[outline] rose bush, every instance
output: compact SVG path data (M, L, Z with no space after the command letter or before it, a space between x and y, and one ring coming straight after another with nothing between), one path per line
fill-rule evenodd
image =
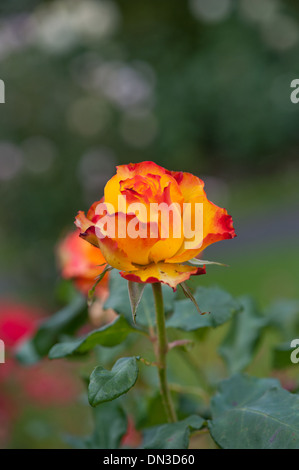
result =
M290 333L298 332L299 301L280 301L263 312L250 296L235 298L219 287L188 286L185 281L192 275L203 274L209 261L200 260L201 252L212 243L235 236L232 220L225 209L218 207L208 200L201 179L188 173L168 171L151 162L118 166L117 173L106 185L103 198L93 204L86 216L80 211L75 222L80 229L65 240L59 248L64 277L73 279L84 294L92 286L87 300L72 290L70 302L42 325L21 353L23 360L43 358L47 355L51 359L69 358L75 360L90 354L91 367L88 382L88 402L93 407L94 429L90 435L80 438L73 436L67 442L78 448L112 449L137 446L146 449L177 449L210 447L212 440L221 448L299 448L298 394L287 391L274 378L257 378L242 374L258 351L260 339L267 327L278 330L282 343L273 349L274 366L279 368L290 365ZM96 329L85 328L92 309L100 305L100 312L110 308L117 314L111 323L91 322ZM215 366L210 353L219 352L231 377L221 382L216 393L217 377L224 364ZM48 381L40 377L38 383L24 382L27 392L37 396L51 388ZM99 298L92 304L92 294L106 283L107 273L116 268L109 274L109 298L102 304ZM224 338L217 334L221 342L218 349L212 331L228 322L230 326ZM298 380L290 381L289 375L281 375L282 384L293 392L298 390ZM160 392L156 393L151 367L157 370ZM187 300L163 284L168 284L174 291L180 283ZM210 334L204 334L210 327ZM135 387L134 393L127 393ZM198 349L199 338L202 343Z
M185 264L190 260L199 255L207 246L218 241L235 237L232 219L225 209L219 207L209 201L204 190L204 182L197 177L189 173L169 171L152 162L138 163L118 166L116 174L106 183L103 199L94 203L86 214L80 210L75 222L81 232L80 236L91 244L100 249L107 263L121 271L121 276L128 280L140 283L149 283L162 282L175 289L177 285L189 279L191 275L205 274L205 268ZM163 228L164 218L156 211L159 204L173 207L173 212L169 213L168 228L168 236L164 237ZM199 204L202 209L201 223L197 223L196 211ZM146 210L132 213L132 204L137 204ZM131 237L132 224L136 224L137 219L139 231ZM113 219L115 231L109 230L109 221ZM197 240L194 248L189 248L190 242ZM125 227L125 235L120 233L119 227Z

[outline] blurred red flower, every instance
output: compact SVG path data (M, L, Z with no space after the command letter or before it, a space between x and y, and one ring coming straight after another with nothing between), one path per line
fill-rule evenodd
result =
M0 446L5 446L8 441L14 422L18 415L28 403L40 406L45 406L62 404L64 405L75 400L81 390L80 383L72 372L72 366L66 362L52 363L46 359L34 366L25 368L18 363L14 356L14 350L19 344L34 334L40 321L46 316L42 311L11 301L0 301L0 338L5 342L5 363L0 365ZM19 396L21 393L21 401Z
M6 348L11 348L17 345L19 341L24 340L32 335L36 329L38 322L42 316L42 312L34 308L30 307L30 308L18 303L7 301L0 301L0 338L4 341Z

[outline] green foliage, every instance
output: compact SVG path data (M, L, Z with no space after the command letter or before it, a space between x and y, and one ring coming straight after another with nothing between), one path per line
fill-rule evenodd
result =
M139 325L146 327L150 325L153 326L155 323L155 309L153 301L152 287L149 284L145 286L138 304L135 305L134 311L136 315L136 326L134 323L132 316L132 309L128 292L128 282L122 278L117 270L113 270L110 274L110 284L109 282L110 291L114 293L109 297L104 306L106 309L111 308L119 314L123 315L130 324L135 327ZM174 298L172 289L164 285L162 287L164 302L165 313L168 314L173 310Z
M126 415L119 401L115 401L106 403L98 407L93 410L94 424L94 430L92 434L84 438L80 438L73 436L65 436L66 441L71 447L79 449L115 449L119 447L122 438L125 434L127 429L127 420Z
M259 341L261 340L261 335L267 323L267 319L263 316L252 298L248 297L239 299L242 309L235 314L230 323L229 331L220 346L219 351L220 354L224 359L231 374L242 371L251 361Z
M108 371L100 366L95 368L90 377L90 381L88 389L88 398L91 405L95 407L102 403L113 400L130 390L136 383L138 375L138 369L136 357L126 357L118 360L113 367L111 371Z
M31 364L39 360L48 354L50 350L59 340L59 339L65 335L72 335L81 326L86 322L88 312L85 298L78 294L70 304L48 319L41 325L35 335L28 341L21 345L17 352L17 356L18 360L25 364Z
M144 291L137 314L136 321L141 325L146 327L151 326L153 327L156 323L155 314L155 304L154 306L152 287L151 285L147 285L144 290ZM162 290L164 306L165 316L173 312L175 300L174 295L172 289L168 286L162 284Z
M134 323L136 323L136 315L137 309L141 300L145 286L145 284L142 284L131 281L128 281L128 288L129 296L131 307L133 318Z
M111 266L107 265L103 270L99 276L97 277L96 281L88 293L88 304L91 305L92 305L94 299L95 291L97 286L102 280L107 273L113 269Z
M270 448L299 448L299 397L284 390L277 380L257 378L239 374L223 381L211 401L210 410L201 400L197 410L195 403L185 419L174 423L165 424L165 418L160 395L152 395L153 402L145 400L139 420L143 435L142 447L148 449L188 449L190 436L196 431L207 427L214 441L222 448ZM231 321L218 349L231 374L242 371L250 364L266 330L270 327L278 332L282 340L288 337L297 326L297 301L280 301L262 312L253 299L249 296L236 299L219 287L199 287L191 294L187 285L184 290L194 298L204 315L200 315L190 299L181 299L174 296L171 289L164 287L166 314L166 325L168 329L195 333L204 328L220 326ZM93 331L84 337L61 342L53 346L49 354L50 358L74 357L88 352L99 345L110 348L122 344L129 334L134 333L140 338L147 334L147 329L155 327L155 314L152 289L150 285L127 287L127 283L116 270L110 274L110 296L104 308L114 308L120 315L115 321L102 328ZM81 439L68 437L68 441L72 446L82 448L112 448L119 445L126 428L126 418L117 398L124 395L134 387L138 378L137 356L119 358L109 370L98 364L91 374L88 390L89 403L100 411L95 414L96 422L95 430L91 437ZM273 365L277 368L291 367L290 356L291 352L290 343L284 342L273 345ZM182 394L194 393L205 398L210 393L194 387L186 388L182 385ZM54 320L49 325L56 325L55 333L61 333L58 324L66 334L68 322ZM132 312L136 315L136 325L132 317ZM210 419L194 414L194 410L204 416ZM118 425L114 427L113 418ZM49 341L54 339L50 334ZM142 372L141 381L145 377ZM106 432L102 431L104 425Z
M294 348L291 348L290 342L285 342L287 343L281 343L277 345L273 348L272 355L272 365L274 369L283 369L292 365L290 358L292 352Z
M191 432L201 429L205 421L200 416L192 415L185 419L185 420L174 423L166 424L152 428L146 430L143 444L143 448L148 449L187 449L189 444L189 439Z
M141 402L141 411L138 417L138 424L141 429L145 428L156 427L162 424L167 422L167 416L161 399L161 395L158 389L156 388L152 391L150 393L143 396L143 400Z
M175 303L174 313L167 322L167 327L177 328L186 331L193 331L201 328L212 327L214 328L228 321L240 308L239 304L231 295L219 288L215 287L207 288L199 287L194 294L194 297L203 315L200 315L192 304L189 299L179 300Z
M292 339L299 334L299 300L284 299L280 299L275 301L267 308L265 312L269 322L269 325L277 329L284 340L288 341Z
M211 403L212 419L209 423L209 429L213 438L220 447L227 449L299 449L299 396L292 394L281 388L278 382L272 379L260 379L240 375L236 375L221 384L218 394L213 398Z
M93 331L84 337L56 344L49 352L49 356L51 359L55 359L72 356L72 355L83 354L88 352L98 345L109 347L112 347L122 343L129 334L138 331L130 326L124 317L120 316L111 323L111 324Z
M272 364L275 369L282 369L291 366L290 356L292 351L291 345L290 344L292 340L299 337L299 300L283 299L278 299L271 304L265 311L269 326L274 328L278 332L281 342L282 343L275 344L272 351Z

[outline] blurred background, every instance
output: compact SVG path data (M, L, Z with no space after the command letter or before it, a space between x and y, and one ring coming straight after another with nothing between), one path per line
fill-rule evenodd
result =
M0 295L2 299L42 310L42 315L49 315L59 307L59 275L54 254L57 241L71 227L77 210L84 210L101 197L105 183L114 173L116 164L152 160L168 169L189 171L204 179L209 199L223 207L233 216L238 239L218 243L206 250L205 258L229 264L230 268L209 267L208 274L199 280L202 285L219 284L235 295L252 294L263 308L275 298L298 298L299 166L299 106L290 102L290 82L299 76L299 3L294 0L165 0L158 4L150 0L63 0L49 1L27 0L0 0L0 77L5 83L6 104L0 104ZM48 413L51 405L44 408L33 398L31 419L25 419L24 412L7 440L10 446L54 446L51 424L44 425L41 417ZM73 428L72 413L63 406L66 427ZM51 413L51 419L61 420L61 413ZM65 365L73 381L73 365ZM3 426L5 414L0 404L0 418Z

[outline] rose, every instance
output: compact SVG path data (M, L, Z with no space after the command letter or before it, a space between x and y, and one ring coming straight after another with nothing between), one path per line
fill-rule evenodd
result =
M232 220L225 209L220 208L208 200L204 190L204 182L197 177L189 173L169 171L152 162L141 163L118 166L116 175L111 178L105 186L103 199L93 204L86 215L80 211L75 222L81 232L80 236L96 247L100 248L104 257L109 265L120 270L121 276L128 280L144 283L163 282L175 289L177 285L188 279L192 275L205 274L205 268L185 264L212 243L235 236ZM163 235L165 220L157 210L156 206L163 203L169 208L173 205L173 212L169 211L168 237ZM137 237L132 228L138 226ZM137 202L140 210L134 211Z
M79 236L81 231L77 230L68 234L57 246L57 257L59 266L61 270L62 277L66 279L72 279L79 291L86 295L95 283L96 277L103 271L106 261L99 249L85 242ZM104 302L107 298L109 293L108 284L108 274L106 274L100 284L97 285L95 295Z

